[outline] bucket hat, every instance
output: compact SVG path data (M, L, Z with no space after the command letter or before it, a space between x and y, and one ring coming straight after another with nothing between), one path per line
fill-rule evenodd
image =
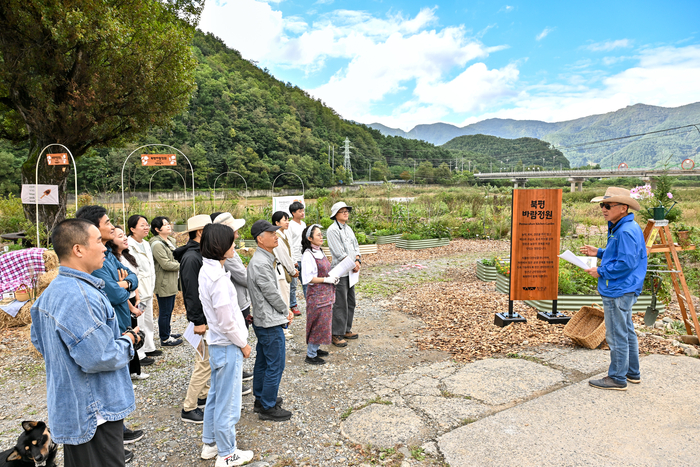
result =
M225 212L218 215L213 221L213 223L218 224L224 224L230 227L235 231L236 231L243 227L246 223L245 219L235 219L232 214L228 212Z
M191 232L202 229L207 225L212 223L210 216L205 214L199 214L201 215L196 215L188 219L187 224L188 230L187 228L186 232Z
M343 208L347 208L349 210L347 211L352 211L352 207L346 205L346 203L341 201L334 204L331 209L331 214L330 218L335 220L335 217L338 211Z

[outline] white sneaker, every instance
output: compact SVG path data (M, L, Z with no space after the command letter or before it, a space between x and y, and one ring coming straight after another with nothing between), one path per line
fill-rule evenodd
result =
M206 460L215 458L216 457L218 453L216 443L212 446L205 444L204 443L201 454L201 458Z
M144 380L148 378L149 378L150 375L142 372L143 373L138 374L134 373L131 374L131 379L132 381L137 380Z
M226 457L217 456L215 467L219 467L240 466L250 461L254 457L254 453L251 451L243 451L236 448L236 451L230 455Z

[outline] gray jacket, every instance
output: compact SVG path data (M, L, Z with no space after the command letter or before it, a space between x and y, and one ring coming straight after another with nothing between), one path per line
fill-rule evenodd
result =
M274 265L276 260L273 254L268 252L262 248L258 247L250 261L247 271L247 281L251 304L251 312L254 318L254 323L256 327L268 328L285 324L290 311L280 293Z
M247 276L246 268L237 252L234 252L233 258L226 259L224 263L224 269L230 273L231 281L236 289L238 303L240 310L244 310L250 307L250 301L248 293Z
M341 224L335 220L332 225L327 229L327 241L332 257L332 267L336 266L346 257L350 255L353 259L360 256L359 246L358 242L352 229L346 224ZM343 277L348 276L347 272Z

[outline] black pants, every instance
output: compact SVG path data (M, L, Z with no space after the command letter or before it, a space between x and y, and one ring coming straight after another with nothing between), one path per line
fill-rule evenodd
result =
M347 332L351 332L354 316L355 307L356 303L354 286L349 288L349 276L341 277L339 282L336 286L335 302L332 309L332 334L338 336L342 336Z
M138 352L134 352L134 356L132 360L131 360L129 364L129 368L130 374L141 374L141 367ZM138 324L137 318L131 316L131 325L132 329L137 328ZM135 303L135 297L129 299L133 306Z
M107 422L98 426L95 434L91 440L86 443L78 445L64 445L64 467L125 467L125 457L123 441L123 421L116 421L114 422Z

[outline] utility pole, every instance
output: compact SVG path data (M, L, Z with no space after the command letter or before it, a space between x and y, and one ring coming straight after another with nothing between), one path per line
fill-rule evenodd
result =
M371 181L371 162L368 162L368 181Z
M328 150L328 164L330 167L331 163L331 146L329 143Z
M353 180L351 163L350 156L350 140L346 136L344 143L344 168L346 172L346 176L348 177L348 184L352 184Z

